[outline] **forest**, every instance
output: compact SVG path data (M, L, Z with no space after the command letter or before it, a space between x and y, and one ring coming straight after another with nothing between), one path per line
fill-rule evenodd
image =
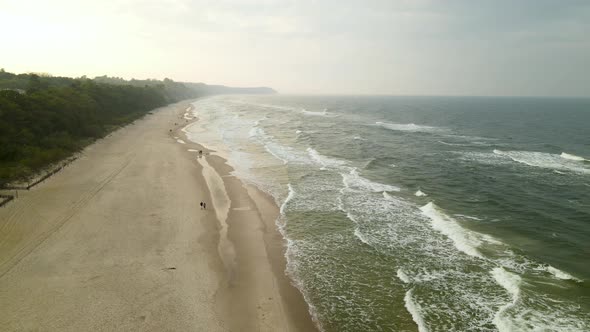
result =
M25 180L52 164L72 155L94 141L144 115L151 110L180 100L199 97L201 92L169 79L162 80L133 80L129 81L104 76L91 79L84 77L78 78L56 77L40 74L13 74L0 69L0 189L15 180Z

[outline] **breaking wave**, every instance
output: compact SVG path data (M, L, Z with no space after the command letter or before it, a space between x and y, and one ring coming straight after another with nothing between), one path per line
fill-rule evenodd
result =
M582 157L570 154L563 152L562 152L560 156L565 159L577 161L586 161L588 160Z
M351 189L361 190L365 190L371 192L400 191L400 188L391 185L383 184L371 181L359 175L359 174L356 168L352 168L349 173L341 173L345 187Z
M380 122L376 122L376 125L388 129L396 131L417 132L439 132L446 131L446 129L438 127L429 126L421 125L417 125L413 123L406 124L394 123Z
M490 242L497 243L497 241L487 235L470 231L463 227L455 220L441 211L434 203L431 202L420 208L423 214L429 218L434 229L445 235L452 240L457 249L471 256L482 258L484 257L482 255L477 248L485 242Z
M580 159L572 159L572 157L564 157L563 153L560 155L541 152L523 151L506 151L495 149L492 152L497 155L507 157L516 162L524 164L529 166L555 170L574 172L584 174L590 174L590 168L579 163Z
M302 112L304 115L313 116L331 117L335 117L339 115L327 111L327 109L325 109L321 111L308 111L304 109L303 108Z

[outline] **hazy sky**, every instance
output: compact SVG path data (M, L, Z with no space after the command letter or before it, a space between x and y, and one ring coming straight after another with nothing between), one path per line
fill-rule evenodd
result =
M171 78L177 81L205 82L238 86L269 86L286 93L416 94L423 95L590 95L590 1L546 0L435 1L420 0L356 1L284 1L274 0L206 1L172 0L85 1L55 0L48 1L0 0L0 66L11 72L42 71L55 75L92 77L105 74L127 78Z

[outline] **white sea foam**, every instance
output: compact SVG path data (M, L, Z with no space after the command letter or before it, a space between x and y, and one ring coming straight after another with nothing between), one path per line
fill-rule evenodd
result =
M402 282L406 283L410 283L411 281L409 277L403 270L404 269L399 268L397 271L397 276Z
M502 267L497 267L490 271L496 282L504 288L511 297L511 301L499 307L492 321L496 326L500 332L511 331L588 331L588 324L579 315L585 315L578 305L570 302L546 298L542 296L538 297L535 293L524 295L521 291L522 278L518 275L508 271ZM536 309L530 307L532 304Z
M507 318L505 314L507 310L516 305L519 298L521 279L518 275L507 271L501 267L497 267L492 270L491 273L497 283L503 287L512 297L512 301L500 307L496 313L493 322L500 332L507 331L514 331L519 330L518 326L509 318Z
M529 166L550 169L563 171L567 171L585 174L590 174L590 168L578 162L579 160L573 160L570 158L565 158L561 155L540 152L522 151L506 151L495 149L492 152L497 155L507 157L515 161Z
M324 170L330 168L336 168L345 165L344 161L322 155L316 150L310 147L311 148L307 148L307 151L311 159L312 160L317 163L321 165L321 169Z
M582 157L570 154L563 152L562 152L560 156L561 157L565 159L576 161L586 161L586 159Z
M359 240L365 244L370 246L371 244L369 240L364 236L358 228L355 228L354 233L354 234ZM351 219L350 216L350 214L348 214L349 219Z
M303 115L314 116L331 117L338 116L334 114L327 111L327 109L323 109L325 110L319 112L315 111L308 111L304 109L302 111Z
M283 164L288 164L289 162L289 156L287 151L281 146L277 144L271 143L265 143L264 146L265 150L275 157L283 162Z
M438 141L436 142L440 143L444 145L453 146L465 146L466 144L450 143L442 141Z
M390 200L391 201L395 200L395 198L389 194L385 191L384 190L383 195L386 200Z
M445 128L436 127L421 125L417 125L413 123L406 124L394 123L380 122L376 122L376 125L380 126L384 128L396 131L420 132L436 132L445 131Z
M563 280L573 280L579 282L583 281L579 279L566 272L553 267L553 266L549 265L545 265L538 268L541 270L548 272L556 278Z
M289 182L288 187L288 194L285 200L281 206L280 207L280 211L281 215L284 215L287 204L294 198L295 194L295 192L291 184Z
M420 197L427 196L427 194L426 194L420 190L419 190L415 192L415 196Z
M455 214L454 216L460 217L473 220L481 221L483 219L475 217L462 214Z
M430 202L419 209L430 219L433 228L451 239L457 249L471 256L482 258L483 257L477 248L483 243L482 240L486 235L476 233L464 228L456 221L449 216L443 213L434 203Z
M249 133L249 137L263 146L265 150L275 157L283 162L283 164L287 164L290 162L297 162L302 160L301 156L298 156L296 152L290 147L284 146L278 143L274 140L272 136L268 135L262 128L255 126L250 129Z
M412 318L417 325L419 332L426 332L430 331L427 328L421 313L422 310L420 305L413 300L412 295L412 288L406 292L404 299L405 306L409 313L411 314Z
M520 293L520 288L521 278L516 274L507 271L501 267L496 267L490 272L498 284L500 284L511 296L514 302L516 302Z
M176 141L181 144L186 144L186 142L185 141L181 139L177 139Z
M262 138L265 134L262 128L255 126L249 130L249 137L252 138Z
M482 146L490 146L490 142L474 141L470 139L485 139L483 138L465 136L453 135L447 135L451 138L455 138L454 139L458 138L469 139L469 140L470 141L461 143L453 142L454 143L438 140L437 142L444 145L451 146L467 147Z
M366 140L366 139L360 136L354 136L353 139L356 140Z
M302 133L302 131L300 130L296 130L295 133L298 134Z
M346 188L358 190L364 190L372 192L397 191L401 191L398 187L390 185L384 184L379 183L371 181L359 175L358 171L354 167L347 173L341 173L343 179L343 183Z

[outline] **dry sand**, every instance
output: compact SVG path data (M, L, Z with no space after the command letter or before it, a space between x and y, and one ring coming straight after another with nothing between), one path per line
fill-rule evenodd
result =
M188 103L184 102L162 108L86 148L81 157L57 174L0 209L0 330L14 331L315 331L302 296L284 274L285 265L282 241L274 224L279 210L270 197L230 175L231 169L221 157L206 153L202 158L187 149L204 149L184 138L179 128L187 122L183 116ZM200 200L208 203L207 210L200 210Z

